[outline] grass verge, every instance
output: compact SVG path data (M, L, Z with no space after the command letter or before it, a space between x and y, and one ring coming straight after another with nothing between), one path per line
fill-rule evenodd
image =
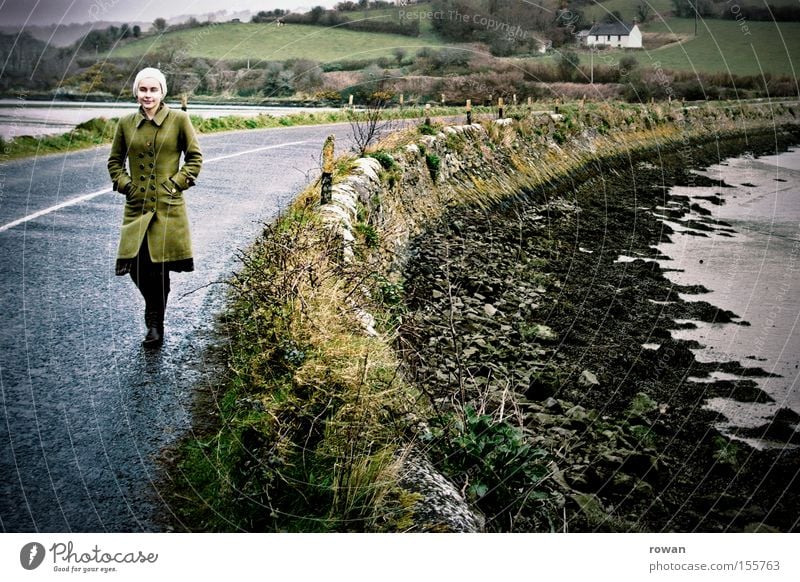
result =
M368 531L381 529L399 495L393 491L403 432L420 405L415 393L397 373L398 366L388 341L362 333L358 311L367 307L386 322L393 307L391 285L367 264L347 265L340 260L341 241L319 222L318 215L298 202L289 212L267 227L256 245L243 258L244 267L232 282L232 305L225 320L232 342L231 377L219 406L222 422L215 433L189 443L178 468L180 497L189 502L180 504L178 518L192 529L207 531Z

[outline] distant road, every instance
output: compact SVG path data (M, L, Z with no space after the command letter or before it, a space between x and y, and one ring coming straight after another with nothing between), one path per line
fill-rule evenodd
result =
M156 515L169 511L157 489L157 462L163 448L191 428L189 413L195 385L215 382L214 370L203 362L216 315L223 305L225 286L212 284L226 279L237 268L236 251L247 247L259 232L318 171L321 148L326 135L335 134L338 153L349 148L348 124L205 134L199 138L206 162L196 186L185 193L193 230L196 272L175 275L167 318L167 340L160 353L148 354L141 349L143 301L128 278L115 277L113 270L123 199L111 190L106 171L107 147L0 164L0 305L3 316L0 341L0 529L6 532L116 532L157 531Z

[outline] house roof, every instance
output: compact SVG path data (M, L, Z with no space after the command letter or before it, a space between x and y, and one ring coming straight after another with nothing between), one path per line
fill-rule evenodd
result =
M619 22L612 23L600 23L596 24L590 29L589 34L595 36L620 35L623 36L629 35L635 24L627 24Z

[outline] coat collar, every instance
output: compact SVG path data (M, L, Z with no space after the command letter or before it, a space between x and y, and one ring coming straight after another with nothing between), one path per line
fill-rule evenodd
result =
M163 101L152 121L159 127L162 125L167 116L169 112L169 108ZM147 120L147 118L144 113L140 105L137 113L136 124L137 127L140 127L143 122Z

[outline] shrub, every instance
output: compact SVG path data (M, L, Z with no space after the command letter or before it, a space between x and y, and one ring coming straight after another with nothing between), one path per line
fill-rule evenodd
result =
M383 168L388 170L393 168L397 165L393 157L389 153L382 151L377 151L379 152L374 152L368 155L375 159L380 163Z

